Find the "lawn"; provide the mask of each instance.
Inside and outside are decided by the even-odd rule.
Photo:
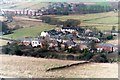
[[[14,33],[7,35],[3,36],[3,37],[7,38],[18,39],[16,38],[29,37],[27,36],[33,37],[37,36],[40,32],[47,30],[49,30],[55,28],[55,26],[42,23],[44,24],[40,26],[29,27],[25,27],[14,31]]]

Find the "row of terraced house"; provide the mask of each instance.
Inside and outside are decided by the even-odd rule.
[[[1,9],[1,12],[3,15],[7,13],[11,13],[15,15],[27,15],[34,16],[38,16],[42,15],[42,12],[38,11],[39,10],[26,9]]]

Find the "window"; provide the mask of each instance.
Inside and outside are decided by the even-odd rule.
[[[34,43],[37,44],[37,42]]]

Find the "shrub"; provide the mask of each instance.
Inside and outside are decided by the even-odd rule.
[[[72,55],[68,55],[65,57],[69,60],[74,60],[74,56]]]
[[[85,50],[83,54],[84,55],[79,56],[79,59],[86,60],[90,60],[94,55],[94,54],[89,52]]]
[[[108,62],[107,55],[103,54],[97,54],[93,56],[90,60],[90,61],[95,62]]]
[[[113,35],[108,35],[107,38],[107,40],[109,40],[113,39]]]

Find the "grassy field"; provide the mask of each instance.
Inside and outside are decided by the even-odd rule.
[[[15,39],[16,39],[24,37],[30,37],[28,36],[33,37],[34,37],[38,35],[39,33],[40,35],[40,32],[47,30],[49,30],[55,28],[55,26],[54,25],[50,25],[45,23],[42,23],[41,21],[34,19],[30,19],[27,17],[14,17],[14,21],[13,22],[6,24],[10,27],[8,28],[13,28],[17,25],[21,26],[19,27],[24,27],[13,31],[13,33],[11,34],[2,36],[2,37],[12,39],[10,38]]]
[[[29,37],[33,37],[38,36],[36,35],[43,31],[48,30],[55,28],[52,24],[52,26],[50,25],[44,24],[40,26],[28,27],[22,28],[14,31],[14,33],[7,35],[3,36],[3,37],[7,38],[18,39],[16,38]]]
[[[7,5],[9,4],[5,5],[7,4],[0,5],[1,8],[14,9],[22,9],[26,8],[31,9],[39,9],[43,7],[45,7],[49,5],[49,3],[37,2],[23,2],[19,3],[11,4]]]
[[[60,20],[64,21],[68,19],[74,19],[82,21],[81,22],[81,26],[91,26],[95,27],[100,30],[111,30],[112,28],[112,26],[117,26],[116,30],[117,28],[118,30],[118,13],[110,12],[106,12],[104,13],[87,14],[75,15],[61,16],[52,16],[59,19]]]
[[[118,78],[118,64],[116,63],[92,63],[81,65],[74,66],[67,68],[57,70],[48,72],[46,72],[46,69],[60,66],[64,65],[68,65],[69,64],[81,62],[82,61],[75,61],[65,60],[49,59],[39,58],[27,57],[6,55],[0,55],[0,58],[2,62],[0,65],[1,66],[3,67],[0,67],[0,75],[5,76],[17,77],[28,78],[33,78],[31,77],[36,78]]]
[[[118,28],[118,14],[113,12],[107,12],[105,13],[88,14],[76,15],[60,16],[55,16],[57,15],[51,16],[57,18],[61,20],[74,19],[80,20],[81,22],[81,24],[79,25],[84,26],[90,26],[94,28],[95,27],[100,30],[102,31],[107,30],[111,30],[113,26],[116,26],[116,31]],[[23,37],[30,36],[34,37],[35,36],[42,31],[47,30],[49,30],[56,27],[54,25],[50,25],[43,23],[39,21],[33,20],[29,20],[29,18],[21,17],[14,17],[14,21],[12,23],[8,23],[8,26],[12,28],[13,28],[17,25],[19,25],[23,27],[25,27],[14,31],[14,33],[12,34],[7,35],[3,36],[3,37],[15,39]]]

